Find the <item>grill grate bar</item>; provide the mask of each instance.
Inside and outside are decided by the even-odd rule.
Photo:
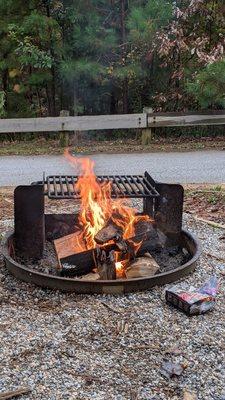
[[[68,176],[65,176],[66,185],[67,189],[67,192],[69,196],[72,196],[72,191],[71,193],[70,186]]]
[[[131,192],[129,189],[120,175],[118,175],[115,177],[124,189],[126,194],[127,190],[128,192],[132,193],[132,189],[131,187]]]
[[[151,186],[147,181],[146,182],[144,177],[142,177],[142,181],[141,182],[140,177],[137,177],[137,182],[141,184],[143,187],[144,185],[145,191],[146,192],[150,195],[151,193],[151,188],[149,191],[149,185]]]
[[[136,175],[101,175],[96,177],[100,183],[106,182],[111,182],[111,198],[121,198],[126,197],[131,198],[135,198],[158,197],[159,195],[155,187],[153,179],[148,180],[148,176]],[[57,175],[55,176],[48,176],[44,182],[45,188],[45,194],[51,199],[80,199],[80,195],[76,188],[76,184],[78,180],[79,176],[67,176]]]
[[[148,178],[145,178],[144,176],[142,177],[143,181],[142,183],[144,184],[146,189],[149,194],[151,193],[152,187],[151,183],[146,179]]]
[[[56,197],[58,197],[58,194],[56,181],[56,177],[54,175],[53,180],[54,192]]]
[[[65,193],[64,189],[64,186],[62,181],[62,177],[60,175],[59,180],[61,190],[61,194],[63,197]],[[65,176],[65,181],[67,184],[67,180]]]
[[[126,186],[124,187],[128,187],[130,192],[132,193],[133,191],[137,197],[140,194],[139,191],[136,190],[135,180],[133,183],[133,185],[131,185],[129,178],[130,180],[130,176],[122,176],[120,177],[121,181],[126,183]]]
[[[135,187],[136,189],[137,187],[137,192],[140,196],[141,195],[145,196],[146,194],[146,189],[144,185],[142,183],[138,185],[139,179],[139,177],[138,176],[134,178],[133,176],[129,176],[129,178],[132,182]],[[151,195],[150,191],[148,194]]]

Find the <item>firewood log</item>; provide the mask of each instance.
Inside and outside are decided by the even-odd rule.
[[[122,237],[122,233],[121,229],[114,224],[110,223],[110,224],[101,229],[95,236],[95,238],[94,238],[97,244],[102,245],[107,243],[112,240],[119,241]]]
[[[97,258],[97,263],[98,273],[100,277],[100,280],[115,280],[116,278],[115,254],[116,253],[112,249],[107,255],[107,253],[104,249],[98,248],[97,249],[97,255],[96,260]]]
[[[148,253],[144,253],[146,254],[142,257],[139,257],[133,262],[131,264],[126,270],[125,274],[127,279],[137,278],[142,277],[147,277],[155,275],[159,270],[159,266],[152,256]]]

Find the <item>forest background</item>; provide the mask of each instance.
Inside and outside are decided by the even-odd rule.
[[[70,115],[92,115],[142,112],[144,106],[151,107],[156,111],[180,111],[210,109],[223,109],[225,105],[225,2],[221,0],[69,0],[62,1],[53,0],[0,0],[0,118],[58,116],[62,109],[69,110]],[[2,135],[0,139],[5,140],[7,135]]]

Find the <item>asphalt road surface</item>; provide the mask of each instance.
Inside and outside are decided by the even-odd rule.
[[[162,182],[191,183],[225,183],[225,151],[198,151],[193,152],[147,153],[135,154],[101,154],[89,156],[95,161],[95,168],[96,174],[143,174],[146,170],[151,174],[154,179]],[[78,170],[76,166],[72,166],[63,156],[0,156],[0,186],[14,186],[22,184],[29,184],[35,181],[42,180],[43,172],[47,175],[58,174],[64,175],[69,174],[77,174]]]

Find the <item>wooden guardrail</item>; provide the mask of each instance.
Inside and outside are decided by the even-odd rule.
[[[60,132],[61,137],[65,133],[72,131],[106,130],[123,129],[143,129],[142,141],[144,145],[151,141],[152,128],[163,127],[175,127],[209,125],[225,125],[225,110],[219,111],[192,112],[162,113],[153,113],[151,108],[145,108],[143,113],[137,114],[104,115],[94,116],[67,116],[53,117],[31,118],[0,119],[0,133],[50,132]],[[67,115],[64,110],[60,115]]]
[[[225,110],[220,111],[215,111],[193,112],[180,112],[174,113],[176,112],[160,113],[148,113],[148,127],[168,127],[172,126],[176,127],[189,126],[193,126],[216,125],[221,125],[225,124]]]
[[[50,117],[36,118],[3,119],[0,119],[0,133],[33,132],[74,131],[104,130],[120,129],[143,128],[147,128],[147,114],[141,113],[143,114],[133,114],[111,115],[87,116]]]

